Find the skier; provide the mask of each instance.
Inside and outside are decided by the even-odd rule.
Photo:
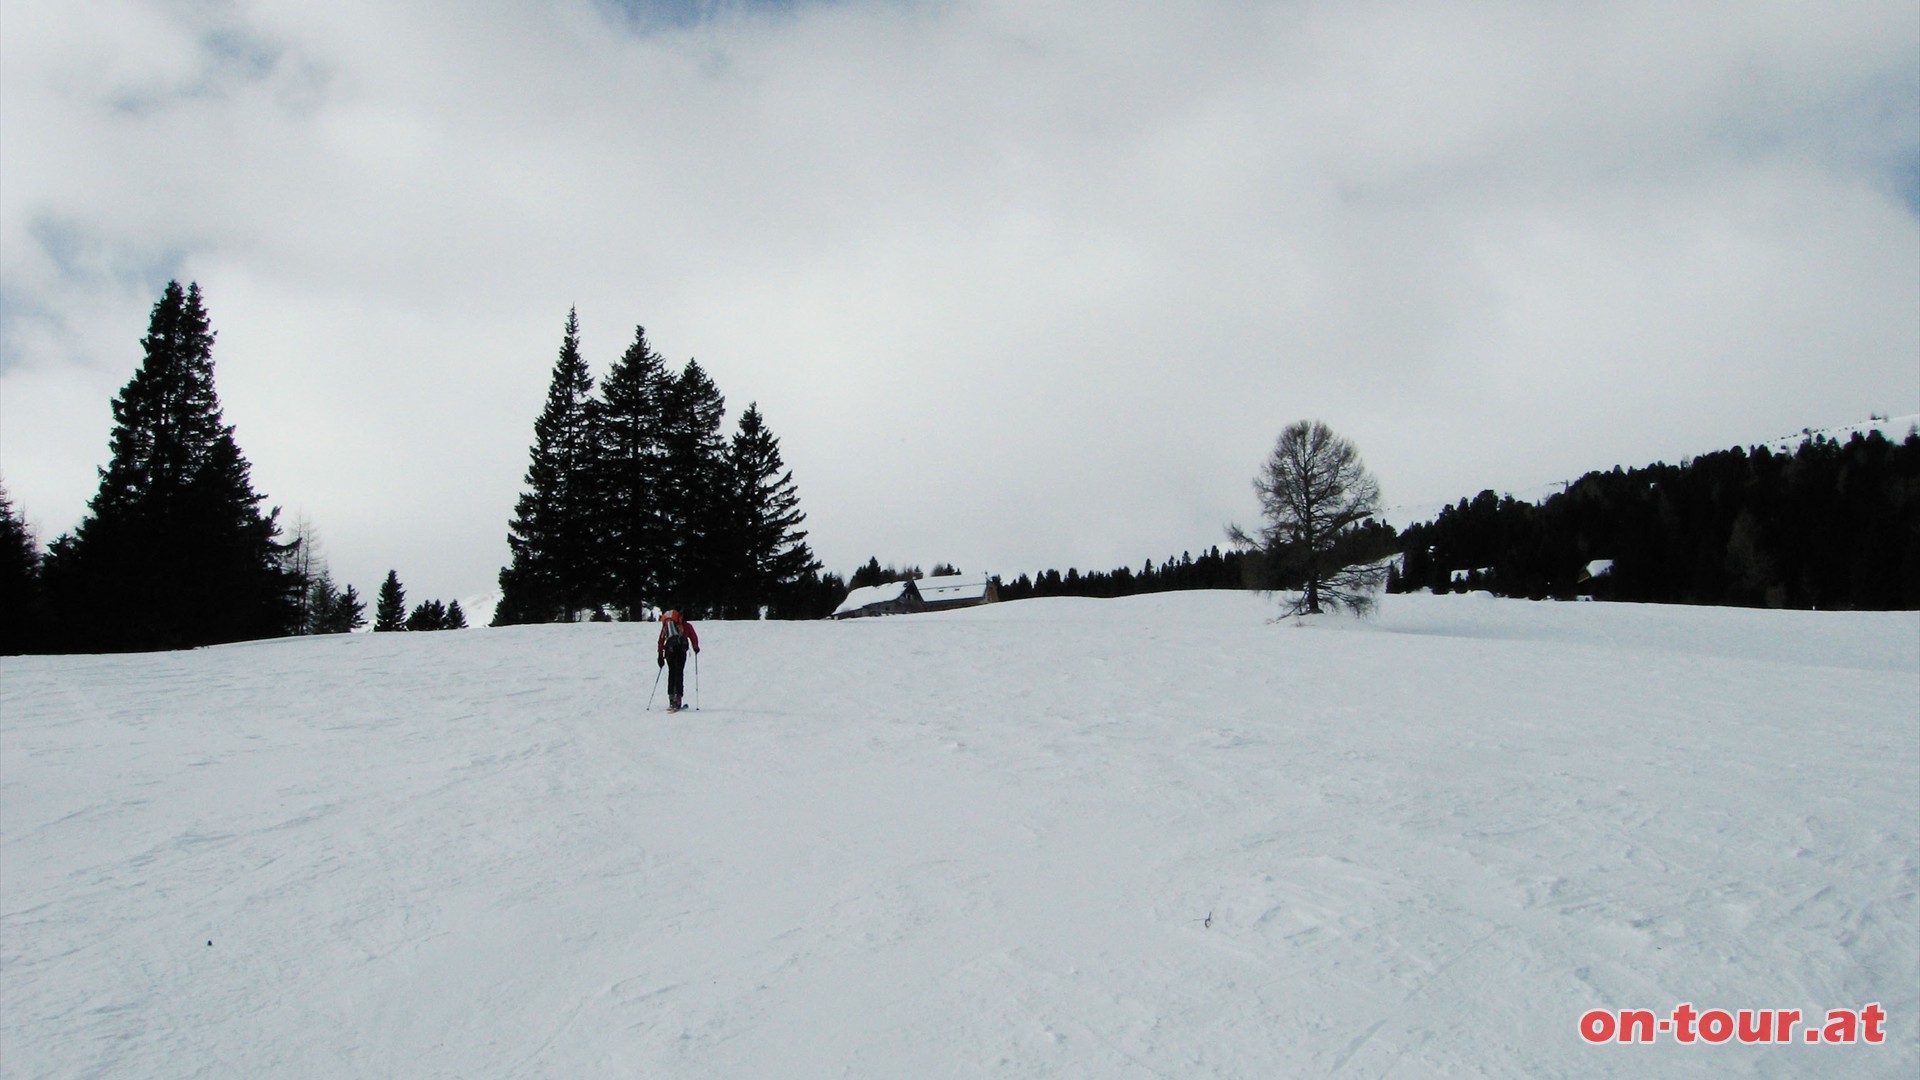
[[[687,622],[676,609],[663,614],[657,648],[657,665],[666,667],[668,672],[669,712],[675,712],[684,707],[684,672],[689,646],[696,655],[700,650],[698,635],[691,623]]]

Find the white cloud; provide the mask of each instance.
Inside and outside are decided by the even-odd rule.
[[[1908,4],[1747,7],[1480,5],[829,3],[736,7],[641,34],[605,6],[117,3],[104,16],[55,3],[3,0],[0,85],[0,446],[7,485],[49,535],[77,522],[105,450],[106,400],[131,373],[146,312],[169,274],[200,280],[216,327],[220,388],[263,493],[313,517],[341,574],[367,592],[394,566],[416,596],[463,596],[490,586],[567,307],[578,304],[591,360],[604,371],[641,323],[669,358],[700,357],[737,409],[757,399],[793,465],[820,555],[843,573],[868,556],[1004,571],[1130,564],[1220,542],[1223,522],[1253,514],[1248,478],[1284,424],[1317,416],[1356,441],[1394,501],[1429,501],[1705,450],[1880,412],[1920,412],[1920,236],[1913,197],[1920,29]]]

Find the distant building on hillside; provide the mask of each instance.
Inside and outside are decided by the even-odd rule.
[[[1578,574],[1576,581],[1576,594],[1588,599],[1607,598],[1611,592],[1611,577],[1614,561],[1610,559],[1598,559],[1590,561]]]
[[[926,610],[914,581],[908,580],[852,590],[830,617],[837,619],[909,613]]]
[[[993,579],[984,574],[974,575],[955,574],[924,578],[915,583],[927,611],[936,611],[977,606],[999,601],[997,587]]]
[[[945,575],[904,581],[852,590],[831,616],[835,619],[937,611],[976,606],[999,601],[998,590],[993,578],[983,575]]]

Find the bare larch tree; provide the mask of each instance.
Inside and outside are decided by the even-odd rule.
[[[1265,522],[1252,534],[1235,524],[1228,529],[1234,543],[1260,556],[1252,561],[1260,580],[1252,582],[1263,591],[1300,590],[1288,614],[1319,614],[1327,605],[1366,614],[1386,576],[1383,568],[1366,563],[1354,542],[1359,526],[1379,510],[1379,486],[1362,462],[1354,445],[1318,421],[1300,421],[1286,428],[1253,484]]]

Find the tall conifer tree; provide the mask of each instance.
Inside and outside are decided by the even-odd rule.
[[[725,411],[724,397],[697,361],[691,360],[669,386],[661,424],[663,456],[662,508],[667,531],[662,551],[663,595],[667,602],[705,615],[723,611],[730,588],[727,551],[737,523],[729,497],[731,486],[727,473],[726,442],[721,432]]]
[[[4,489],[0,486],[0,654],[12,655],[47,648],[39,592],[39,558],[33,538],[23,519],[17,515]]]
[[[756,404],[750,404],[741,416],[728,452],[728,474],[734,486],[730,501],[736,518],[733,535],[721,546],[734,559],[732,616],[754,618],[761,607],[782,608],[789,594],[821,567],[805,542],[806,531],[799,527],[805,521],[791,471],[785,467],[777,438],[768,430]]]
[[[352,585],[348,585],[330,607],[328,619],[321,632],[326,633],[350,633],[367,624],[364,614],[365,605]]]
[[[590,539],[590,495],[583,483],[590,451],[589,404],[593,382],[579,348],[578,310],[570,309],[545,408],[536,422],[525,491],[517,503],[508,541],[513,561],[499,573],[501,595],[493,621],[495,625],[566,620],[590,604],[593,591]]]
[[[634,340],[606,377],[592,409],[593,452],[589,464],[589,481],[593,494],[593,524],[600,595],[626,618],[641,618],[646,607],[662,603],[663,563],[667,532],[663,509],[664,455],[662,424],[671,382],[662,358],[647,342],[644,327],[637,327]]]
[[[328,634],[349,633],[366,624],[364,613],[365,605],[351,584],[341,592],[331,579],[330,573],[323,568],[308,588],[308,634]]]
[[[277,509],[263,514],[250,482],[250,468],[222,415],[215,388],[211,351],[214,339],[197,284],[184,288],[171,281],[152,312],[142,365],[114,401],[109,465],[100,471],[100,487],[78,529],[55,543],[48,558],[46,580],[67,648],[103,651],[184,647],[285,634],[294,629],[298,580],[282,563],[286,545],[278,543]]]
[[[408,613],[405,602],[405,593],[395,570],[391,570],[379,591],[376,604],[376,620],[373,628],[375,632],[395,632],[407,629],[406,622]]]

